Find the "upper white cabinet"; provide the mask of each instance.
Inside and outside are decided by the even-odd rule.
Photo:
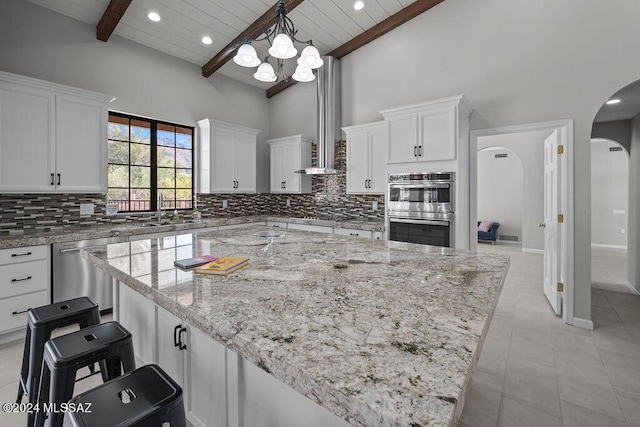
[[[209,119],[198,120],[199,134],[199,153],[200,193],[256,193],[256,154],[257,134],[261,132],[255,129]]]
[[[311,166],[311,154],[312,138],[304,137],[301,135],[294,136],[274,139],[269,140],[271,158],[270,189],[271,193],[307,193],[311,192],[311,176],[294,172]]]
[[[389,124],[386,160],[388,164],[399,163],[442,161],[456,160],[460,142],[468,140],[468,125],[471,108],[463,95],[404,107],[381,111],[381,113]]]
[[[78,89],[0,71],[0,192],[105,192],[107,187],[107,151],[106,140],[108,104],[112,97]]]
[[[386,182],[386,164],[385,149],[388,130],[388,124],[383,121],[372,123],[342,128],[346,134],[347,152],[346,183],[346,194],[364,194],[369,193],[384,194]]]

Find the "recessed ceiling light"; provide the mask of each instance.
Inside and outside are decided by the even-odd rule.
[[[149,17],[147,18],[154,22],[157,22],[161,20],[161,18],[159,14],[155,12],[149,12],[147,16]]]
[[[206,36],[203,36],[201,40],[203,44],[208,45],[212,44],[212,39],[210,37]]]
[[[362,10],[364,7],[364,1],[360,0],[356,1],[355,1],[354,5],[354,9],[357,10]]]
[[[611,105],[616,104],[621,102],[621,100],[619,99],[611,99],[606,102],[607,105]]]

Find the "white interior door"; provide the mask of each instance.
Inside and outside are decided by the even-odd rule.
[[[562,282],[561,277],[560,261],[561,253],[561,243],[558,216],[561,204],[560,171],[561,164],[558,151],[560,136],[557,129],[544,141],[544,261],[544,293],[556,314],[562,315],[562,292],[558,292],[558,285]]]

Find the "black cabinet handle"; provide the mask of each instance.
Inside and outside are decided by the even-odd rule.
[[[185,333],[187,329],[181,325],[179,325],[180,327],[178,337],[178,346],[179,350],[184,350],[188,347],[182,341],[182,334],[184,331]]]
[[[28,309],[20,311],[14,311],[12,312],[12,316],[13,316],[25,313],[29,311],[30,309],[29,307]]]
[[[349,233],[349,235],[354,236],[359,236],[359,234],[357,233]]]
[[[52,185],[53,187],[54,183],[54,173],[51,173],[51,178],[50,185]]]
[[[30,250],[29,252],[18,254],[12,254],[11,257],[16,257],[27,256],[32,255],[32,253]]]
[[[178,333],[182,325],[176,325],[174,329],[174,347],[179,347],[180,343],[179,342]]]
[[[414,146],[414,157],[417,157],[417,146]]]
[[[284,181],[283,184],[283,188],[286,189],[286,181]]]
[[[10,281],[13,283],[17,282],[26,281],[32,279],[32,276],[27,276],[27,277],[19,279],[15,279],[15,278]]]
[[[421,146],[419,146],[419,156],[422,157],[423,155],[423,147]]]
[[[57,185],[61,185],[61,175],[59,172],[57,175]]]

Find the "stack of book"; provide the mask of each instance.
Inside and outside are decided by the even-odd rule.
[[[226,276],[234,272],[247,266],[249,259],[244,257],[223,257],[196,268],[196,272],[205,274],[222,276]]]

